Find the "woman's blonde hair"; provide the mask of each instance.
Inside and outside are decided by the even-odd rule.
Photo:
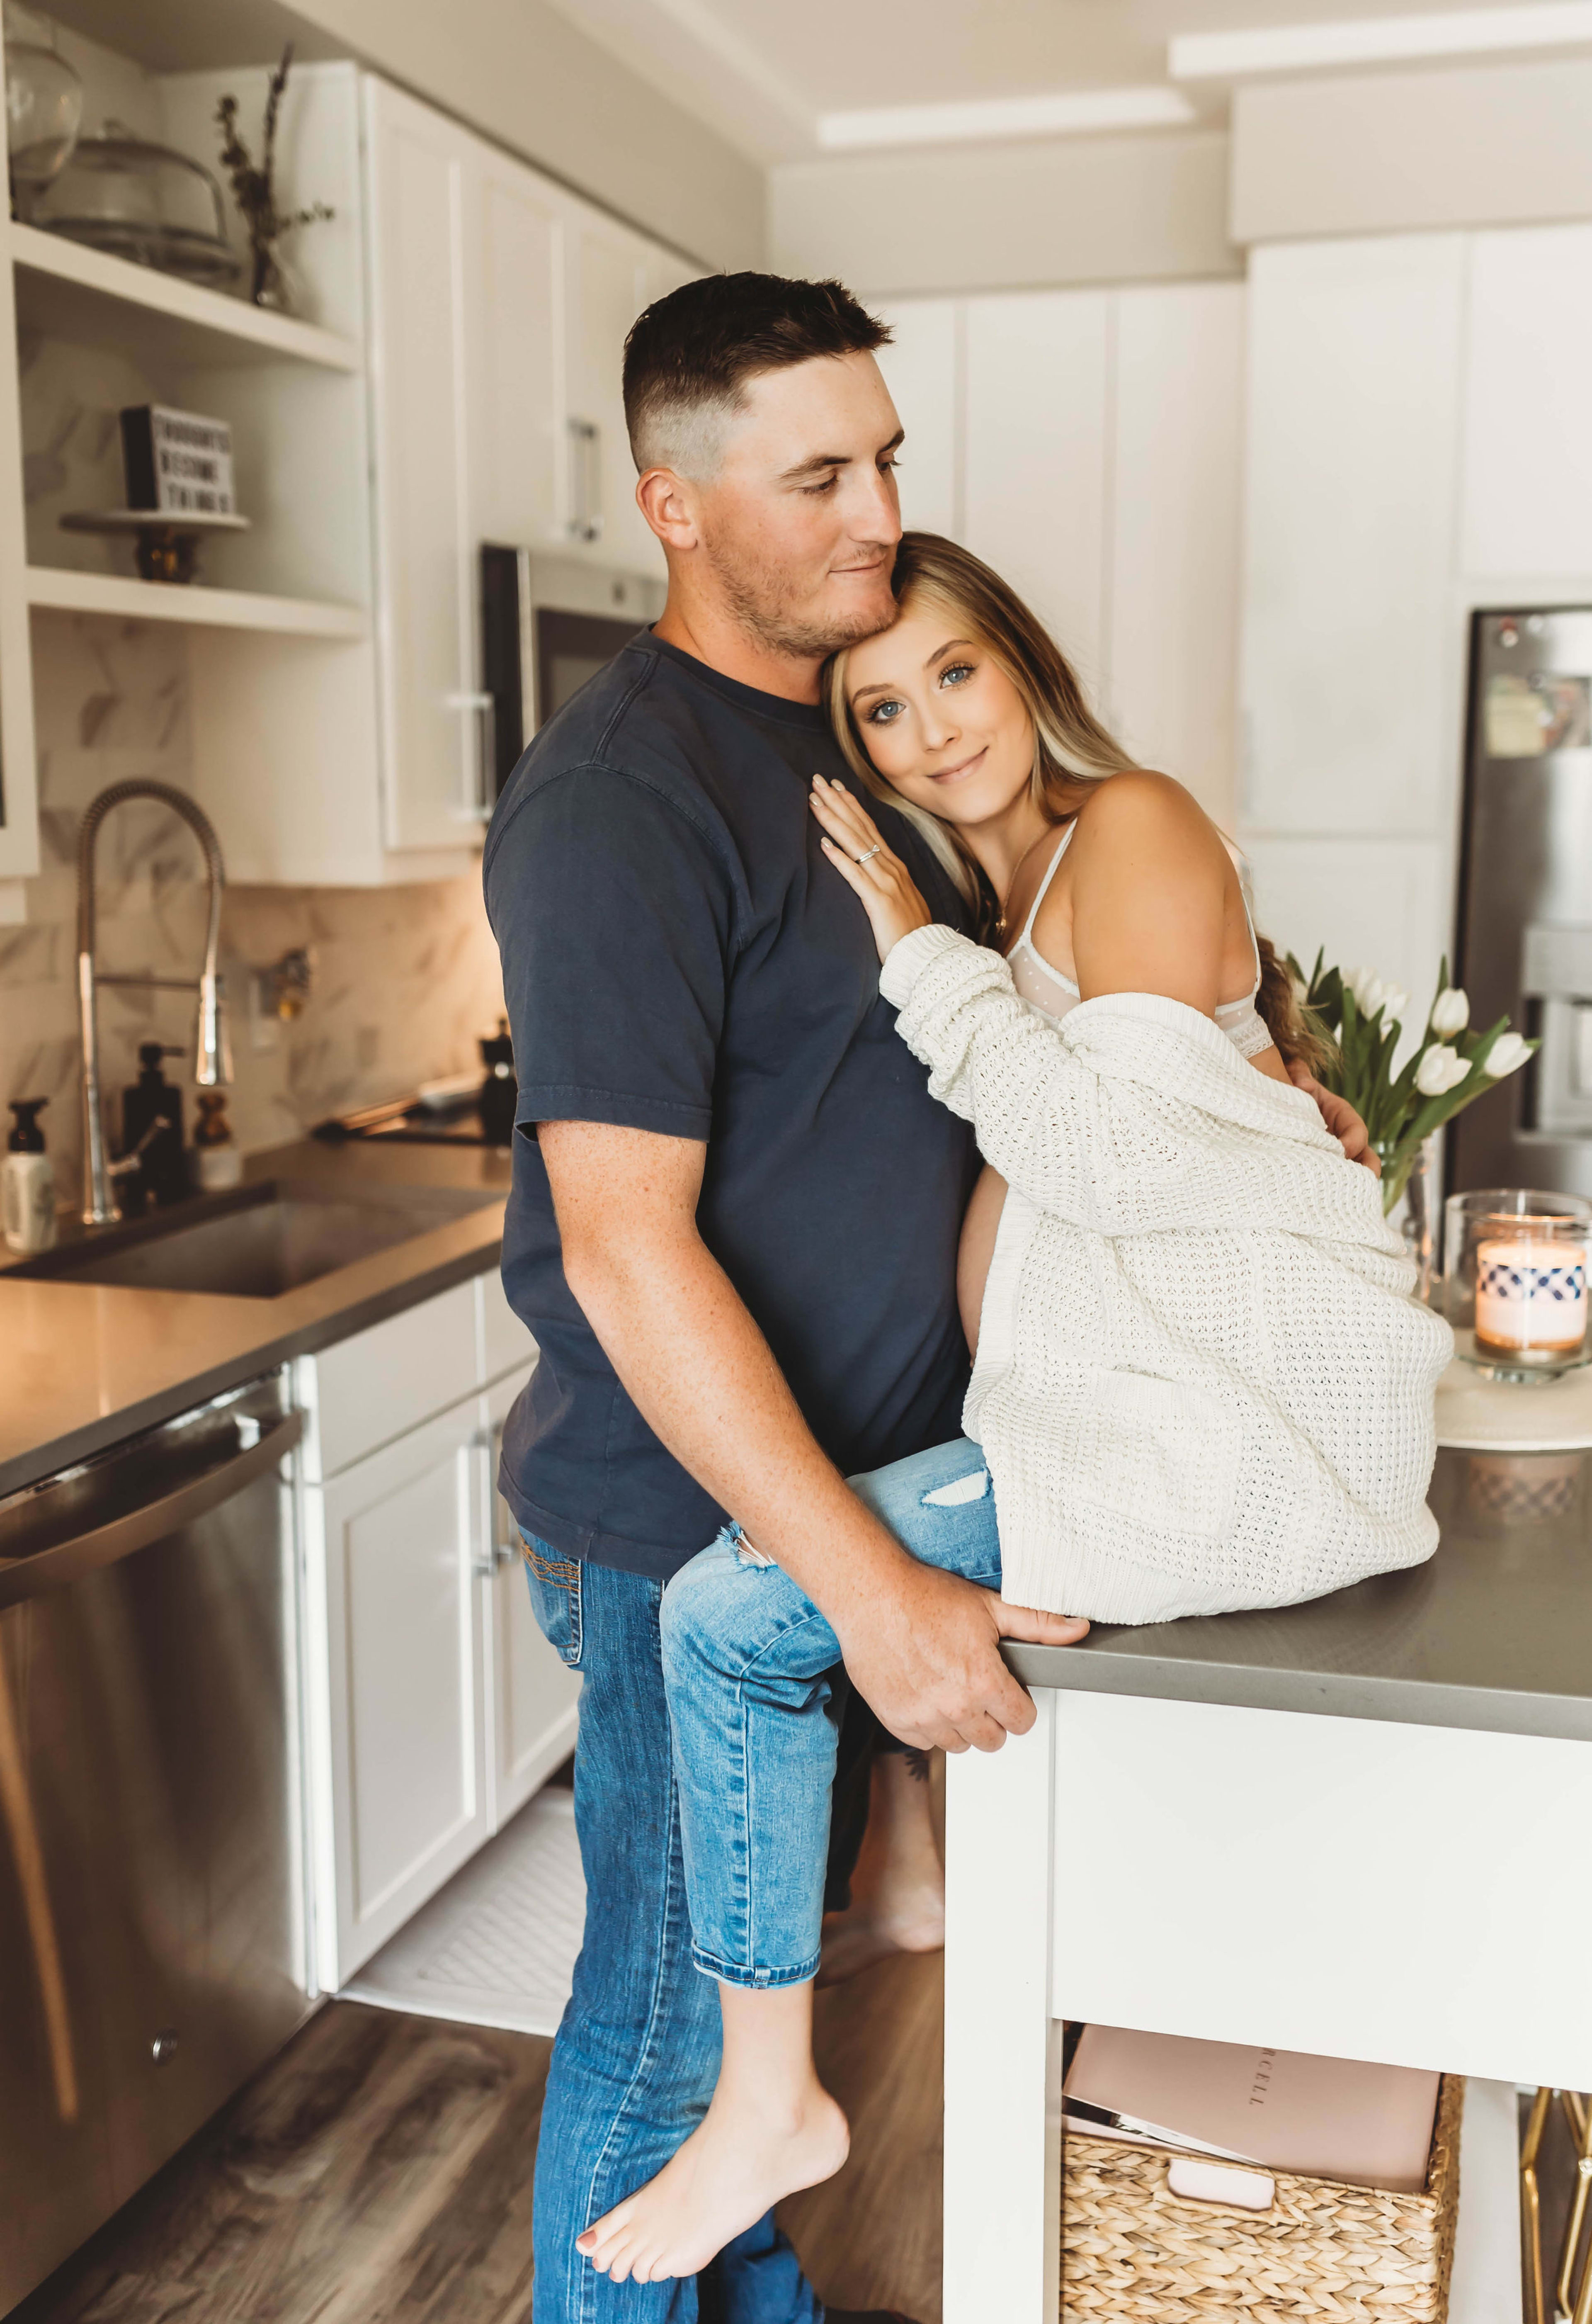
[[[1032,796],[1046,821],[1059,824],[1076,813],[1075,789],[1138,768],[1139,763],[1092,714],[1072,666],[1031,611],[998,575],[957,543],[932,533],[909,531],[901,538],[892,582],[901,613],[933,607],[990,655],[1016,687],[1028,713],[1035,737]],[[846,696],[847,650],[842,650],[824,666],[824,688],[826,709],[842,752],[862,787],[914,825],[987,931],[995,908],[983,874],[954,827],[906,799],[886,780],[870,759]],[[1301,1061],[1315,1072],[1328,1062],[1329,1050],[1302,1010],[1288,973],[1267,939],[1257,937],[1262,975],[1256,1006],[1285,1061]]]

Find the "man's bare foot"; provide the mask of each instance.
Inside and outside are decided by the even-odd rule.
[[[824,1916],[822,1962],[816,1983],[822,1987],[845,1981],[891,1953],[938,1951],[944,1943],[944,1884],[935,1832],[930,1766],[926,1755],[881,1750],[875,1757],[871,1777],[869,1823],[851,1882],[851,1904],[846,1911]]]
[[[815,2080],[793,2110],[770,2109],[717,2093],[705,2118],[660,2173],[577,2237],[577,2248],[616,2283],[630,2279],[643,2282],[695,2274],[783,2197],[832,2177],[847,2159],[850,2132],[842,2109]]]
[[[823,1925],[821,1965],[814,1983],[822,1989],[849,1980],[883,1959],[900,1952],[925,1953],[943,1950],[945,1928],[943,1885],[936,1884],[910,1893],[896,1892],[889,1911],[871,1911],[855,1904],[849,1911],[825,1915]]]

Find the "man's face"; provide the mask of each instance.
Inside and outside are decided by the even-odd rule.
[[[718,471],[695,489],[700,545],[707,576],[741,624],[778,652],[816,659],[885,628],[895,615],[890,580],[901,526],[893,461],[903,432],[888,392],[870,354],[814,360],[759,375],[746,384],[744,407],[728,424]]]

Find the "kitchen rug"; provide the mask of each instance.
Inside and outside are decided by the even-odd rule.
[[[539,1792],[343,1989],[341,1997],[414,2015],[546,2035],[554,2034],[567,1999],[583,1928],[585,1892],[575,1833],[572,1794],[556,1785]]]

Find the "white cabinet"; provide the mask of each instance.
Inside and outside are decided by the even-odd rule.
[[[1102,586],[1108,511],[1109,293],[1070,291],[971,300],[966,309],[965,544],[1003,576],[1050,628],[1097,700],[1104,673]]]
[[[1234,819],[1245,293],[1239,283],[1194,283],[1110,290],[901,301],[884,310],[896,336],[879,359],[906,431],[900,483],[904,521],[963,540],[1003,575],[1055,632],[1100,714],[1143,761],[1177,775],[1224,825]]]
[[[371,376],[376,487],[375,526],[389,842],[394,848],[448,846],[488,811],[483,715],[476,690],[468,474],[464,247],[467,190],[475,142],[442,117],[373,78],[364,84],[373,331]]]
[[[1271,833],[1422,835],[1431,830],[1446,789],[1447,703],[1453,675],[1446,630],[1456,526],[1465,239],[1445,234],[1266,248],[1254,253],[1250,274],[1247,541],[1241,684],[1246,746],[1242,807],[1245,826]]]
[[[322,1925],[323,1979],[340,1983],[404,1922],[490,1836],[482,1593],[475,1568],[483,1529],[483,1468],[476,1400],[472,1397],[335,1478],[319,1490],[327,1658],[333,1861],[332,1929]],[[334,1960],[324,1960],[327,1936],[335,1935]]]
[[[1472,244],[1466,351],[1467,400],[1462,563],[1465,575],[1483,583],[1592,575],[1592,224],[1479,233]]]
[[[496,1274],[481,1276],[299,1363],[297,1396],[312,1416],[305,1446],[307,1715],[317,1971],[323,1988],[336,1991],[531,1794],[574,1748],[579,1682],[543,1639],[533,1618],[516,1534],[494,1486],[502,1421],[534,1365],[535,1345],[507,1308]]]
[[[561,394],[559,309],[564,198],[532,172],[492,149],[476,148],[465,191],[465,337],[471,417],[469,480],[474,540],[548,549],[563,546]]]
[[[1108,649],[1104,706],[1109,723],[1142,763],[1170,772],[1190,788],[1218,822],[1230,828],[1234,814],[1240,564],[1245,295],[1241,283],[1206,283],[1126,290],[1116,300],[1110,552],[1105,594]]]
[[[1391,840],[1384,838],[1293,838],[1245,835],[1244,844],[1253,876],[1256,924],[1284,952],[1293,951],[1308,973],[1322,947],[1328,962],[1348,970],[1364,964],[1410,993],[1414,1009],[1422,1012],[1434,993],[1440,954],[1445,948],[1452,959],[1452,902],[1443,882],[1447,851],[1435,840]]]
[[[951,299],[907,301],[881,312],[893,332],[892,343],[879,351],[878,361],[906,432],[899,462],[899,491],[903,521],[907,527],[955,539],[962,538],[962,379],[964,313],[962,302]]]
[[[566,530],[569,547],[596,563],[628,571],[662,571],[661,552],[634,503],[636,475],[628,443],[622,401],[622,358],[625,337],[649,293],[645,248],[637,237],[580,205],[572,205],[565,230],[566,447],[564,475]]]
[[[492,1693],[492,1821],[495,1829],[529,1799],[575,1747],[580,1680],[544,1638],[533,1613],[517,1528],[494,1484],[504,1418],[530,1374],[522,1372],[493,1385],[486,1397],[492,1572],[488,1612],[489,1676]]]

